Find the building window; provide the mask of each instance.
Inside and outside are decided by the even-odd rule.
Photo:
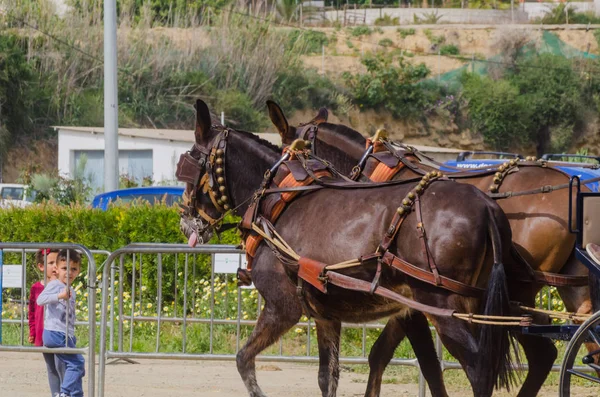
[[[152,150],[119,150],[119,175],[127,175],[130,179],[134,179],[140,186],[145,177],[153,177],[153,165]],[[103,190],[104,178],[104,150],[76,150],[74,153],[74,162],[71,166],[71,175],[74,175],[76,168],[84,155],[87,159],[85,169],[82,176],[89,180],[94,191]]]

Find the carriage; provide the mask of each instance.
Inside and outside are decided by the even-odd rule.
[[[593,221],[600,201],[600,194],[589,191],[585,184],[600,181],[573,177],[565,184],[551,182],[564,180],[565,173],[531,159],[521,162],[513,160],[481,172],[477,181],[470,172],[457,172],[448,177],[440,170],[445,167],[401,144],[401,153],[382,135],[361,143],[344,136],[340,145],[325,141],[317,147],[317,130],[321,135],[323,114],[298,128],[291,128],[279,108],[269,105],[270,116],[283,138],[295,140],[284,152],[248,133],[213,124],[206,104],[198,100],[194,148],[179,159],[177,177],[187,183],[180,227],[191,243],[206,242],[221,226],[225,214],[234,211],[243,216],[241,224],[250,268],[237,271],[241,283],[253,280],[266,305],[251,336],[237,355],[238,370],[251,396],[265,396],[256,380],[254,361],[257,354],[276,340],[304,314],[314,317],[319,341],[319,383],[323,396],[335,397],[339,374],[338,351],[341,321],[359,322],[388,316],[388,322],[369,357],[371,371],[366,396],[380,395],[381,375],[395,348],[406,335],[410,341],[433,396],[447,395],[426,319],[430,320],[449,352],[459,360],[477,396],[491,396],[495,386],[511,386],[511,339],[514,335],[524,350],[530,367],[519,395],[528,396],[537,394],[556,358],[556,348],[546,337],[571,340],[561,374],[561,395],[568,396],[575,377],[597,382],[600,315],[561,314],[573,320],[586,320],[580,327],[568,325],[534,325],[533,318],[554,315],[534,308],[534,296],[542,284],[560,285],[572,298],[590,284],[592,302],[599,303],[598,267],[584,249],[594,252]],[[510,204],[502,208],[495,200],[513,203],[537,192],[546,194],[539,202],[557,213],[543,214],[553,222],[551,226],[535,229],[515,228],[506,214],[521,216]],[[515,242],[527,248],[529,234],[533,234],[553,255],[529,253],[534,262],[562,259],[565,273],[530,266]],[[519,190],[512,175],[524,176],[528,184],[543,182],[542,188]],[[569,266],[578,266],[574,256],[591,271],[570,274]],[[562,196],[558,210],[548,206],[549,198]],[[580,364],[577,360],[582,346],[592,348]],[[326,149],[347,151],[328,158]],[[571,230],[573,207],[576,211],[576,229]],[[575,307],[590,300],[577,298]],[[533,199],[525,198],[526,206],[535,204]]]

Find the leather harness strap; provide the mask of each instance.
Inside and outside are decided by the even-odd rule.
[[[537,271],[535,271],[535,277],[537,282],[548,285],[556,287],[586,286],[588,285],[589,281],[589,276],[583,276],[567,275],[552,273]]]
[[[430,251],[429,247],[427,243],[427,239],[423,221],[422,217],[420,199],[418,194],[415,199],[415,209],[417,220],[417,228],[420,241],[421,239],[423,253],[427,260],[429,267],[433,274],[437,285],[442,285],[440,275],[433,256]]]
[[[452,317],[455,312],[454,310],[447,309],[443,309],[420,303],[386,288],[379,286],[374,292],[375,294],[391,300],[399,302],[415,310],[437,316],[446,317]],[[369,293],[371,293],[371,283],[344,275],[340,273],[332,272],[326,272],[326,282],[342,288]]]
[[[442,287],[448,290],[465,296],[480,297],[482,296],[485,290],[480,288],[471,286],[463,283],[440,275],[438,281],[432,272],[419,268],[400,258],[388,251],[384,253],[381,261],[386,264],[395,268],[403,273],[416,279],[430,284],[435,286]]]

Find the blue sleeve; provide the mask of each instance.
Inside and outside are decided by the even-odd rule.
[[[43,306],[52,303],[58,303],[59,301],[58,295],[64,287],[59,283],[50,282],[44,289],[37,299],[37,305]]]

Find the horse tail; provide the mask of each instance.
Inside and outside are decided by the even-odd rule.
[[[515,348],[514,337],[506,326],[482,324],[480,328],[477,367],[480,379],[486,379],[485,384],[489,385],[493,384],[497,387],[503,387],[509,389],[514,382],[514,374],[511,370],[512,362],[511,346]],[[505,270],[502,261],[502,241],[497,223],[492,209],[488,207],[488,214],[489,218],[488,229],[492,247],[494,264],[488,280],[488,286],[484,300],[484,314],[497,316],[508,315],[510,310],[509,305],[509,295]]]

